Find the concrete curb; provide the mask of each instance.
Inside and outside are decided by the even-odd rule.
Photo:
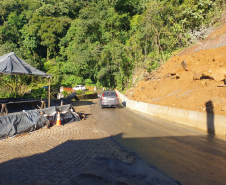
[[[226,116],[218,115],[216,114],[206,113],[195,111],[181,109],[153,104],[146,103],[133,100],[131,100],[122,94],[117,90],[116,91],[119,97],[127,108],[141,112],[156,117],[164,119],[182,124],[194,127],[200,129],[204,131],[215,133],[217,135],[226,136]]]

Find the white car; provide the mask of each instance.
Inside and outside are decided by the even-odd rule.
[[[78,85],[74,87],[73,88],[74,91],[81,90],[86,90],[86,87],[83,85]]]

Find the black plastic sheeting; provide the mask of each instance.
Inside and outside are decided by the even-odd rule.
[[[63,99],[63,103],[66,104],[70,102],[74,97],[75,99],[75,97],[77,93],[75,92],[73,92],[65,98],[61,98],[62,101]]]
[[[49,125],[54,125],[56,122],[58,112],[60,112],[61,122],[62,125],[72,122],[76,121],[80,121],[78,114],[74,111],[73,107],[69,104],[70,105],[57,106],[43,109],[35,110],[30,110],[18,113],[8,114],[9,115],[0,116],[0,139],[4,139],[5,138],[14,136],[14,135],[26,132],[31,132],[38,129],[43,127],[46,125],[51,126]]]
[[[45,118],[46,116],[50,123],[50,126],[52,126],[56,124],[57,116],[58,112],[60,112],[61,124],[64,125],[64,124],[76,121],[80,121],[80,119],[79,115],[78,115],[70,104],[66,105],[51,107],[39,110],[38,110],[39,112],[44,114]]]
[[[48,119],[41,115],[36,111],[36,115],[33,114],[33,116],[29,117],[28,116],[25,112],[23,113],[17,113],[1,116],[0,117],[0,138],[3,138],[10,137],[17,134],[26,132],[30,132],[42,127],[49,123]]]

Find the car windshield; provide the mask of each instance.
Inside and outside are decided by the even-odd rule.
[[[104,92],[104,96],[116,96],[116,93],[114,92]]]

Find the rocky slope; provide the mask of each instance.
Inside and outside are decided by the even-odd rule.
[[[158,70],[152,72],[146,80],[139,82],[136,88],[133,88],[127,91],[125,95],[129,98],[135,100],[155,104],[203,112],[210,112],[222,115],[226,115],[226,48],[226,23],[216,30],[204,40],[199,42],[194,46],[185,50],[178,55],[173,57],[168,61]]]

